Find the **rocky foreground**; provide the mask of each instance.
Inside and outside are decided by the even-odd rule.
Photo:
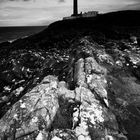
[[[110,28],[107,33],[103,30],[96,31],[88,28],[86,31],[81,29],[76,30],[68,29],[67,33],[59,29],[52,32],[52,26],[50,33],[48,28],[47,32],[25,39],[16,41],[11,44],[7,43],[0,45],[3,46],[0,51],[1,56],[0,61],[0,119],[0,139],[3,140],[140,140],[140,55],[140,50],[139,39],[140,35],[134,28],[129,32],[122,35],[120,29],[114,32],[110,31]]]

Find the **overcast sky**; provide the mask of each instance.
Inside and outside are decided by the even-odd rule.
[[[62,19],[62,17],[71,15],[73,10],[72,9],[73,0],[0,0],[0,26],[18,26],[43,25],[47,25],[52,22],[58,20]],[[92,10],[97,10],[102,13],[107,12],[121,10],[125,10],[130,9],[128,10],[136,9],[140,9],[140,0],[79,0],[79,12],[91,11]]]

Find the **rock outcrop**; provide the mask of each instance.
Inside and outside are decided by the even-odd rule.
[[[137,63],[133,60],[131,60],[132,54],[124,52],[115,50],[114,54],[120,53],[122,57],[123,61],[119,60],[110,54],[105,51],[105,46],[101,46],[91,41],[90,37],[85,37],[80,39],[72,46],[70,55],[67,66],[63,71],[67,73],[65,81],[61,81],[56,75],[49,75],[44,77],[40,82],[17,101],[0,120],[0,133],[1,139],[30,139],[43,140],[47,139],[56,140],[70,139],[79,140],[105,140],[109,139],[112,140],[127,140],[128,133],[132,133],[134,132],[129,132],[131,127],[129,124],[130,117],[134,117],[138,118],[137,114],[133,114],[134,108],[138,114],[139,112],[137,107],[138,103],[138,99],[132,95],[139,96],[139,84],[135,82],[136,79],[131,76],[127,77],[126,76],[129,72],[123,65],[127,65],[127,59],[123,56],[129,57],[131,63],[137,64],[139,62],[137,56]],[[18,88],[16,94],[17,94],[24,89]],[[118,73],[122,77],[116,77]],[[124,69],[126,70],[124,75]]]
[[[90,27],[80,29],[78,26],[76,21],[70,21],[76,23],[76,30],[71,29],[60,32],[61,28],[58,28],[55,23],[48,28],[48,35],[45,30],[42,34],[39,34],[25,39],[16,41],[8,45],[6,49],[1,49],[0,52],[1,56],[0,61],[0,122],[0,139],[3,140],[139,140],[140,136],[139,132],[140,130],[140,81],[139,83],[140,77],[140,49],[138,36],[134,35],[129,38],[122,36],[120,37],[121,34],[116,31],[112,31],[103,28],[94,30]],[[112,37],[105,35],[112,34]],[[115,38],[112,39],[114,34]],[[119,37],[116,39],[117,34]],[[45,32],[45,38],[43,35]]]

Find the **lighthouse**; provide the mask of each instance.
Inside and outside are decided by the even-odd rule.
[[[78,14],[78,0],[73,0],[73,16],[77,16]]]
[[[72,15],[67,17],[63,17],[63,20],[70,20],[80,18],[84,18],[95,17],[99,15],[99,12],[97,11],[89,11],[84,13],[80,12],[82,13],[78,14],[78,0],[73,0],[73,14]]]

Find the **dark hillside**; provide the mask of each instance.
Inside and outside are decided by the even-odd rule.
[[[72,20],[70,20],[58,21],[52,24],[45,30],[41,33],[40,33],[36,36],[31,37],[32,40],[33,38],[36,42],[39,39],[43,40],[45,38],[49,38],[54,39],[54,42],[57,41],[57,38],[61,39],[70,38],[74,38],[84,35],[92,34],[94,30],[94,34],[102,34],[98,37],[105,35],[105,37],[106,39],[109,35],[109,38],[120,39],[125,37],[126,38],[128,37],[130,32],[134,31],[132,30],[134,29],[136,35],[136,31],[134,28],[135,28],[137,28],[137,32],[140,32],[140,21],[138,20],[140,17],[140,11],[119,11],[121,12],[116,12],[99,15],[98,17],[90,18],[83,18]],[[121,28],[123,28],[123,33],[121,32]]]

